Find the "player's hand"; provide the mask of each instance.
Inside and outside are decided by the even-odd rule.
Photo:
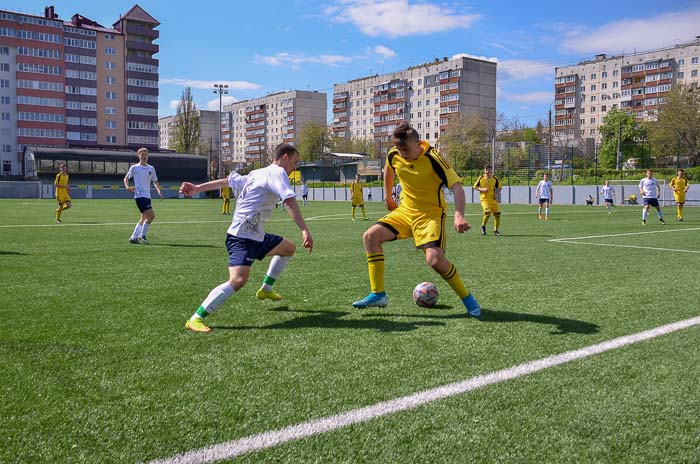
[[[389,211],[392,211],[398,208],[398,206],[396,202],[395,202],[393,198],[387,197],[385,201],[386,206]]]
[[[455,214],[454,226],[455,230],[459,233],[463,233],[469,230],[470,230],[471,226],[470,225],[462,215]]]
[[[183,182],[179,190],[179,192],[186,196],[191,196],[197,192],[196,186],[194,184],[187,182]]]
[[[134,191],[135,193],[135,187],[127,187],[127,189],[128,191],[133,193]]]
[[[304,230],[306,231],[302,231],[303,240],[302,244],[303,248],[307,248],[309,253],[311,253],[313,248],[313,239],[311,235],[308,231]]]

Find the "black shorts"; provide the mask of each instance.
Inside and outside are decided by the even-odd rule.
[[[658,198],[643,198],[643,203],[645,206],[648,205],[657,208],[659,208]]]
[[[613,199],[605,199],[605,203],[608,204],[613,205],[614,203]]]
[[[142,213],[150,209],[152,209],[151,198],[141,197],[136,197],[135,200],[137,206],[140,212]]]
[[[256,259],[261,260],[284,239],[283,237],[272,234],[266,233],[262,241],[258,241],[250,239],[242,238],[227,234],[226,239],[226,245],[229,255],[229,266],[251,266]]]
[[[541,205],[547,203],[551,202],[550,201],[550,199],[546,198],[539,198],[539,204]]]

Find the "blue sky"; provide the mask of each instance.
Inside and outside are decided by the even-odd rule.
[[[537,2],[489,1],[341,0],[221,1],[143,0],[138,4],[160,21],[160,115],[174,114],[173,106],[186,86],[191,86],[198,107],[218,110],[218,98],[213,92],[213,83],[228,83],[230,92],[223,102],[253,98],[288,89],[315,90],[328,93],[330,103],[333,84],[378,73],[392,72],[435,59],[463,54],[498,61],[497,110],[530,126],[546,116],[553,99],[554,68],[593,58],[595,54],[643,51],[690,41],[700,34],[700,1],[592,0],[576,3],[545,0]],[[112,0],[103,3],[92,0],[55,1],[56,11],[64,20],[77,13],[109,26],[134,5],[134,1]],[[41,15],[47,0],[4,0],[1,8]]]

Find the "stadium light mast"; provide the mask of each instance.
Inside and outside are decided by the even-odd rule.
[[[223,95],[228,94],[228,84],[214,84],[215,89],[213,92],[219,95],[219,132],[218,155],[217,178],[222,178],[222,125],[221,121],[222,111],[222,99]]]

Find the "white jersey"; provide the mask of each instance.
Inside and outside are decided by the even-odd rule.
[[[603,186],[601,189],[600,194],[602,194],[604,198],[604,200],[613,200],[613,199],[615,192],[614,188],[611,186]]]
[[[643,192],[643,198],[657,198],[657,189],[659,186],[658,180],[654,177],[650,178],[645,177],[639,182],[639,187]]]
[[[158,181],[155,168],[148,164],[144,165],[136,164],[130,167],[126,175],[126,179],[134,179],[134,183],[135,189],[134,198],[151,198],[150,189],[151,181],[156,182]]]
[[[229,177],[229,185],[235,190],[240,190],[236,203],[236,207],[228,233],[235,236],[259,241],[263,240],[265,235],[264,226],[265,221],[271,216],[277,201],[295,197],[295,193],[291,187],[287,172],[280,166],[273,164],[267,167],[251,171],[247,176],[241,176],[233,172]]]
[[[538,183],[537,189],[536,189],[538,192],[539,198],[546,199],[551,199],[552,189],[552,185],[550,181],[546,181],[542,180]]]
[[[303,196],[308,196],[309,189],[307,185],[306,184],[302,184],[301,188],[301,192]]]

